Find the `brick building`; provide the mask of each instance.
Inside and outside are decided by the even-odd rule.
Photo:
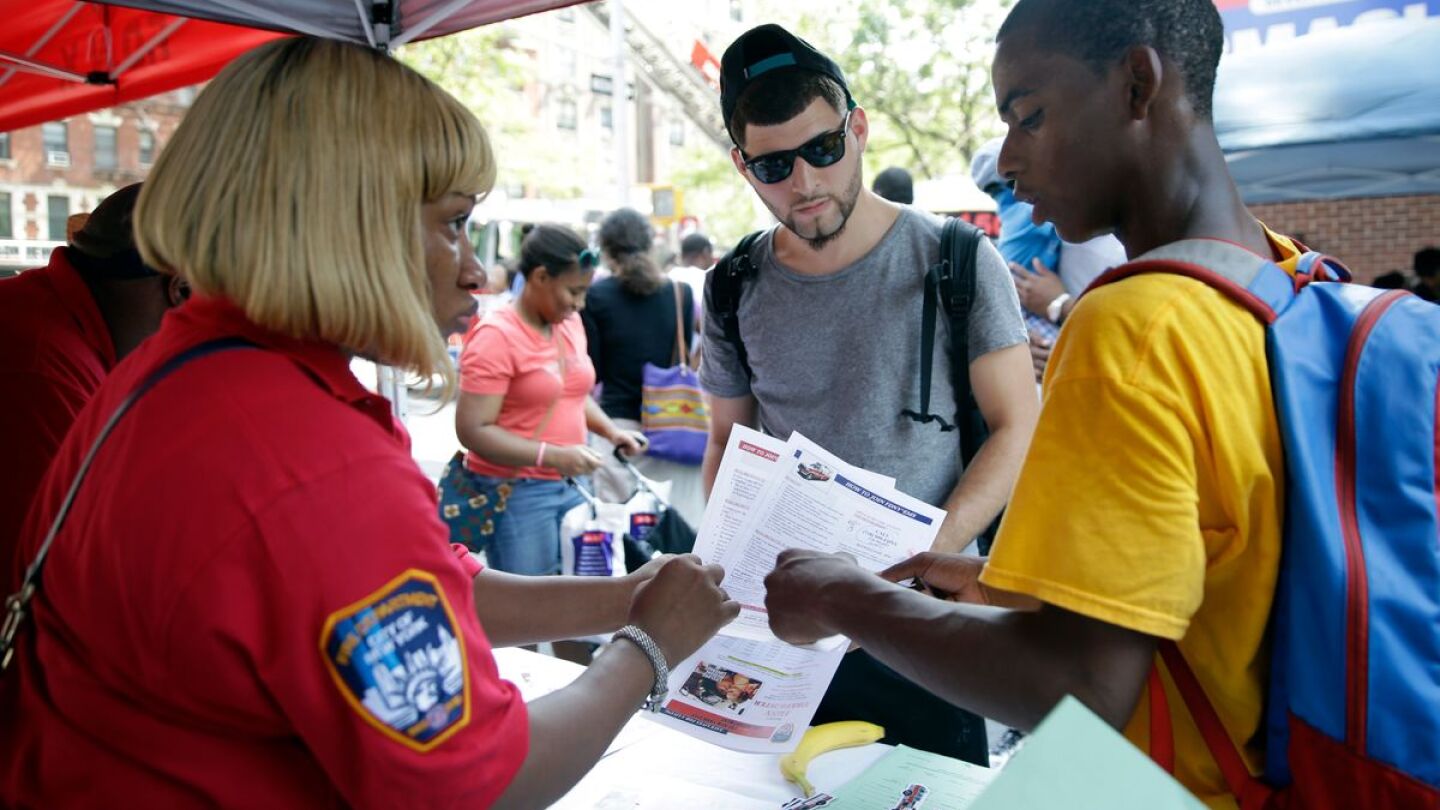
[[[45,264],[52,248],[64,241],[66,219],[72,214],[88,211],[115,189],[142,180],[193,99],[195,90],[188,88],[141,101],[20,130],[0,134],[0,275]]]
[[[1414,253],[1424,246],[1440,246],[1440,195],[1417,195],[1251,205],[1251,210],[1271,228],[1298,238],[1314,249],[1334,256],[1346,263],[1359,281],[1368,282],[1379,275],[1398,270],[1410,276]]]

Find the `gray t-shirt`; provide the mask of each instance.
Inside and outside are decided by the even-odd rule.
[[[797,430],[853,465],[897,478],[899,490],[939,506],[952,491],[960,473],[959,432],[942,433],[938,423],[921,424],[901,415],[902,410],[919,408],[919,364],[924,277],[938,258],[942,222],[936,217],[905,207],[890,230],[866,256],[837,272],[822,276],[800,275],[777,263],[773,251],[774,228],[755,243],[751,257],[758,275],[744,283],[738,313],[741,334],[755,378],[749,381],[717,318],[704,320],[706,352],[700,370],[701,387],[721,398],[755,395],[760,428],[782,439]],[[977,293],[969,325],[969,354],[971,359],[1027,340],[1018,300],[1008,269],[989,239],[980,241],[977,258]],[[951,377],[949,327],[942,311],[937,316],[930,411],[952,422],[956,409]]]

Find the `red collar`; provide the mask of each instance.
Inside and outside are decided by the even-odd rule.
[[[383,403],[388,420],[389,408],[388,401],[367,390],[355,377],[349,366],[349,356],[336,345],[319,341],[294,338],[256,324],[248,318],[238,306],[225,298],[197,295],[166,316],[167,320],[190,334],[183,340],[184,348],[218,337],[235,336],[244,338],[262,347],[285,355],[336,398],[348,403]]]

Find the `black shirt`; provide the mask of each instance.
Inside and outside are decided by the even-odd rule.
[[[599,281],[590,288],[582,315],[587,337],[589,354],[594,364],[598,381],[603,385],[599,405],[610,418],[640,419],[642,374],[645,362],[664,368],[676,365],[676,322],[674,281],[669,281],[649,296],[638,296],[624,289],[618,278],[612,277]],[[683,323],[687,354],[694,329],[694,301],[689,285],[680,284],[683,300]]]

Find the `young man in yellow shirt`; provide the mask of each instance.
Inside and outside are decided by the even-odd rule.
[[[1284,484],[1280,434],[1271,397],[1262,325],[1250,313],[1201,282],[1178,275],[1137,275],[1090,292],[1074,310],[1046,371],[1043,412],[991,559],[925,553],[885,574],[890,580],[915,579],[955,600],[939,601],[864,572],[846,558],[786,551],[766,583],[772,628],[795,643],[844,632],[881,660],[960,706],[1023,729],[1032,728],[1065,694],[1073,694],[1148,751],[1147,687],[1159,641],[1176,639],[1253,774],[1261,769],[1262,696],[1269,657],[1265,633],[1279,566]],[[1114,232],[1133,259],[1180,239],[1209,238],[1234,242],[1293,271],[1298,246],[1265,228],[1246,209],[1228,173],[1211,121],[1211,96],[1224,36],[1218,12],[1208,0],[1019,0],[999,32],[993,77],[1000,114],[1009,128],[998,170],[1068,242]],[[1176,777],[1212,807],[1235,807],[1222,776],[1166,674],[1162,679],[1173,711]]]

